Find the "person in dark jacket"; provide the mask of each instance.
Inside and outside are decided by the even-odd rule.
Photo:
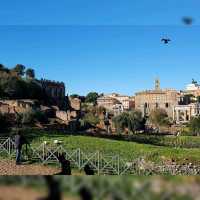
[[[26,141],[24,137],[24,135],[23,137],[21,133],[19,130],[15,136],[15,141],[16,155],[16,165],[20,165],[21,163],[21,155],[22,147],[25,143],[26,145]]]

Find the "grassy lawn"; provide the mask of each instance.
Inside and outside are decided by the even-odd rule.
[[[144,144],[133,142],[124,141],[120,141],[108,139],[98,138],[87,136],[65,135],[60,134],[56,135],[47,135],[43,136],[41,135],[37,135],[38,137],[32,140],[32,145],[37,146],[43,142],[41,141],[48,141],[52,144],[54,139],[62,141],[63,145],[67,149],[72,149],[81,148],[82,151],[91,153],[95,151],[99,151],[105,154],[112,155],[120,155],[121,157],[130,161],[139,157],[143,157],[151,161],[157,162],[166,161],[172,159],[179,163],[191,162],[193,163],[200,164],[200,148],[178,148],[162,146],[158,146],[149,144]]]

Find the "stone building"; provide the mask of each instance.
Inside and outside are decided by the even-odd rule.
[[[99,97],[97,100],[97,104],[98,106],[106,108],[108,110],[112,111],[114,106],[117,104],[120,104],[120,102],[116,99],[112,97],[108,96],[101,96],[103,97]]]
[[[200,104],[198,103],[192,103],[188,105],[177,105],[174,107],[173,114],[173,120],[176,124],[185,123],[186,123],[191,120],[192,117],[195,117],[199,115],[200,113]]]
[[[117,100],[122,104],[123,108],[123,110],[127,110],[126,111],[133,109],[135,105],[134,98],[135,97],[130,97],[126,95],[122,95],[115,93],[113,93],[109,95],[105,95],[112,98],[113,98]]]
[[[11,114],[18,113],[22,113],[28,110],[28,109],[32,109],[36,108],[37,101],[29,99],[21,99],[19,100],[0,100],[0,112],[4,114]]]
[[[143,113],[143,116],[148,116],[153,109],[160,108],[166,110],[167,113],[170,118],[173,118],[173,112],[174,106],[179,105],[180,93],[173,89],[161,89],[160,86],[160,82],[161,81],[157,80],[155,82],[155,89],[153,90],[149,90],[136,93],[135,98],[135,108],[139,110]]]
[[[186,84],[186,88],[183,92],[182,90],[182,95],[194,95],[192,96],[196,97],[200,96],[200,86],[197,82],[193,80],[192,83],[191,83],[187,85]]]
[[[49,97],[54,101],[53,103],[60,107],[64,107],[65,101],[66,100],[65,95],[65,84],[63,82],[59,82],[47,80],[46,79],[42,79],[41,78],[40,83],[43,89],[47,95]]]

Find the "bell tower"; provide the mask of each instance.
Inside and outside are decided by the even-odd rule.
[[[158,77],[155,81],[155,90],[160,90],[160,81]]]

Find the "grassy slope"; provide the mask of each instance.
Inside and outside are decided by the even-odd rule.
[[[141,144],[133,142],[119,141],[114,140],[97,138],[86,136],[67,136],[62,135],[56,136],[42,136],[32,142],[39,145],[40,141],[49,140],[53,141],[55,139],[62,140],[65,147],[70,149],[81,148],[81,150],[89,152],[100,151],[103,153],[116,155],[117,154],[121,155],[124,158],[129,160],[138,158],[143,156],[150,160],[158,162],[162,160],[174,159],[180,163],[185,162],[184,159],[188,159],[187,163],[191,161],[191,162],[200,164],[200,149],[195,148],[191,149],[181,148],[175,148],[158,146],[146,144]]]

